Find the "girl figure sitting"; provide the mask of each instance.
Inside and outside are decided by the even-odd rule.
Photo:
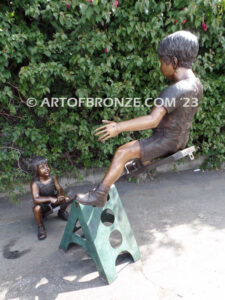
[[[68,213],[66,209],[69,204],[70,198],[64,194],[64,190],[60,185],[56,177],[50,173],[51,170],[49,166],[46,158],[40,156],[35,158],[32,162],[32,168],[33,178],[31,184],[31,191],[33,199],[33,211],[34,215],[38,228],[38,239],[45,239],[47,235],[45,227],[43,223],[43,218],[48,211],[51,210],[49,203],[52,207],[63,206],[58,212],[58,217],[64,220],[68,220]]]

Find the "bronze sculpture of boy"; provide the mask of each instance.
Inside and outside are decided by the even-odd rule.
[[[76,201],[85,205],[93,205],[101,207],[105,205],[110,187],[121,175],[125,164],[132,159],[138,159],[144,164],[156,158],[162,157],[168,154],[172,154],[179,150],[184,148],[188,142],[190,129],[193,118],[199,106],[203,93],[202,84],[192,71],[192,65],[198,53],[199,47],[197,36],[187,31],[179,31],[165,37],[160,43],[157,50],[161,65],[161,71],[166,78],[175,82],[162,91],[157,100],[159,105],[155,105],[149,115],[143,116],[122,122],[118,122],[103,120],[104,125],[95,130],[95,135],[100,135],[98,141],[105,141],[110,138],[117,136],[119,133],[127,131],[137,131],[149,129],[153,129],[153,135],[148,138],[138,140],[134,140],[119,147],[116,151],[112,160],[111,164],[104,177],[97,187],[85,194],[76,194]]]

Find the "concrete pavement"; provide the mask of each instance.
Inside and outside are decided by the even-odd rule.
[[[5,197],[0,199],[0,299],[33,299],[37,300],[66,299],[84,300],[82,299],[133,300],[151,299],[156,300],[170,300],[185,299],[192,300],[225,300],[225,171],[194,172],[190,170],[176,173],[155,174],[154,179],[137,184],[125,182],[120,182],[116,184],[141,252],[141,260],[133,264],[129,256],[122,256],[118,261],[118,279],[109,286],[99,278],[93,261],[81,247],[74,245],[65,253],[58,248],[66,223],[52,214],[45,223],[48,236],[45,241],[37,241],[36,228],[31,209],[32,205],[30,193],[26,194],[17,205],[9,202]],[[87,192],[93,185],[88,182],[84,185],[70,187],[70,193]]]

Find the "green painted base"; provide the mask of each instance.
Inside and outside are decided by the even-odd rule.
[[[116,260],[119,254],[125,252],[129,252],[135,262],[140,258],[140,252],[125,211],[123,207],[117,190],[114,184],[112,185],[106,205],[102,208],[82,205],[74,201],[71,206],[71,210],[67,224],[60,244],[60,248],[67,250],[70,243],[75,243],[83,247],[87,251],[94,261],[100,276],[110,284],[117,278],[116,265]],[[117,241],[112,239],[116,234],[121,237],[121,243],[117,245],[112,244]],[[77,233],[81,227],[83,235],[78,235]]]

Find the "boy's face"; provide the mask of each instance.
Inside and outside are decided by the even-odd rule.
[[[37,169],[39,176],[43,176],[45,177],[50,175],[50,172],[51,170],[47,163],[43,163],[43,164],[38,165]]]
[[[168,79],[173,79],[173,76],[175,72],[175,70],[172,64],[170,63],[171,64],[166,64],[166,62],[161,58],[159,58],[161,64],[160,69],[164,76]]]

